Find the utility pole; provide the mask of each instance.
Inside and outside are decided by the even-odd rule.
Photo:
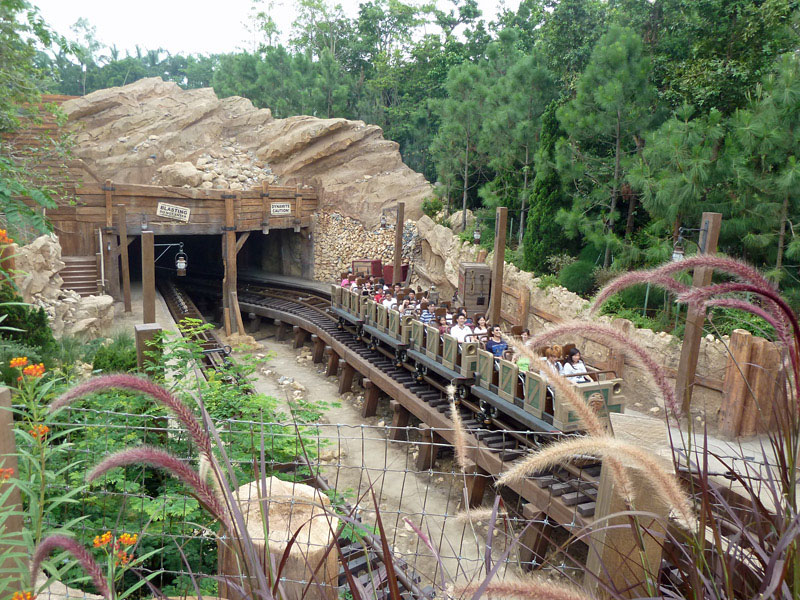
[[[688,415],[691,402],[705,315],[705,310],[689,305],[686,321],[684,336],[675,386],[676,396],[681,402],[683,414]],[[704,212],[701,219],[699,245],[700,254],[712,255],[716,253],[721,225],[722,215],[718,213]],[[699,267],[694,270],[693,274],[692,287],[703,287],[710,284],[712,280],[713,270],[706,267]]]
[[[404,202],[397,202],[397,216],[395,234],[394,259],[393,262],[393,282],[386,283],[403,283],[402,272],[402,257],[403,241],[404,219]]]
[[[501,304],[503,285],[503,280],[504,260],[506,243],[507,207],[498,207],[496,210],[496,223],[494,245],[494,252],[492,272],[491,288],[489,312],[490,321],[493,325],[500,323],[501,315]]]

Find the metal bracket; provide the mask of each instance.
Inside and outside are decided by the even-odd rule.
[[[236,199],[237,196],[234,194],[221,194],[221,199]]]
[[[107,234],[117,233],[117,228],[113,226],[110,227],[106,226],[102,227],[102,231]]]
[[[236,227],[234,226],[221,226],[221,230],[225,232],[230,231],[236,231]]]
[[[104,185],[100,188],[104,191],[115,191],[115,186],[108,186]]]
[[[261,192],[260,195],[261,198],[270,198],[270,192]]]

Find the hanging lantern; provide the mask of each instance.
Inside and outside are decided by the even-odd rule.
[[[380,219],[380,227],[383,229],[385,229],[387,225],[387,219],[385,214],[381,214]]]
[[[148,230],[148,222],[146,214],[143,213],[141,216],[141,230],[144,231]]]
[[[480,229],[476,224],[476,227],[473,233],[473,241],[476,245],[480,243],[481,239],[481,233]]]
[[[293,222],[293,229],[295,233],[300,233],[301,227],[301,223],[300,219],[295,219]]]
[[[183,251],[183,244],[181,243],[179,252],[176,254],[175,261],[176,268],[178,276],[186,276],[186,271],[188,264],[188,259],[187,255]]]
[[[672,262],[678,262],[682,261],[685,257],[685,252],[682,244],[683,238],[679,236],[678,239],[674,245],[672,253]]]
[[[261,224],[261,226],[262,234],[266,235],[269,234],[270,230],[270,226],[269,217],[265,217],[265,219]]]

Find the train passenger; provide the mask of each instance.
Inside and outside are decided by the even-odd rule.
[[[341,282],[341,287],[346,288],[350,287],[352,282],[351,280],[352,274],[352,270],[348,270],[348,271],[344,278]]]
[[[426,303],[428,304],[421,303],[420,321],[427,325],[431,323],[435,316],[436,305],[432,302]]]
[[[563,370],[562,365],[557,361],[560,357],[560,346],[554,346],[552,347],[548,347],[545,351],[545,355],[542,359],[542,370],[540,371],[543,377],[546,377],[546,373],[548,372],[561,375]]]
[[[589,377],[586,375],[587,371],[585,363],[582,361],[580,351],[576,348],[572,348],[568,353],[563,367],[562,374],[574,383],[587,383],[591,381]]]
[[[463,312],[459,312],[456,318],[456,325],[451,327],[450,334],[460,343],[464,342],[467,338],[467,336],[472,336],[472,329],[466,325],[466,316]]]
[[[473,329],[473,336],[472,341],[484,342],[488,340],[489,334],[486,319],[483,315],[477,316],[477,321],[476,325]]]
[[[521,342],[524,344],[529,340],[530,336],[530,330],[526,328],[527,329],[523,329],[520,335]]]
[[[438,326],[440,334],[445,334],[449,333],[450,327],[448,324],[447,318],[444,314],[438,318]]]
[[[383,299],[384,291],[382,286],[378,285],[377,284],[374,288],[374,298],[373,298],[376,303],[381,303]]]
[[[391,309],[396,308],[397,304],[396,300],[393,296],[392,291],[388,288],[384,290],[385,294],[382,304],[387,308],[387,310]]]
[[[501,358],[508,347],[507,342],[503,339],[501,329],[499,326],[495,325],[492,329],[491,337],[487,341],[485,346],[487,351],[491,352],[495,357]]]

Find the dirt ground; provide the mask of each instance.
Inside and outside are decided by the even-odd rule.
[[[465,481],[444,448],[434,470],[417,472],[415,468],[417,431],[411,431],[410,441],[394,442],[388,440],[385,426],[391,422],[388,399],[381,400],[377,416],[365,419],[361,416],[363,389],[357,382],[353,387],[354,392],[339,396],[337,378],[325,378],[323,365],[313,365],[310,346],[295,350],[291,342],[276,342],[272,328],[268,327],[255,336],[265,353],[272,353],[272,357],[263,369],[256,386],[260,392],[276,397],[285,408],[290,397],[302,396],[328,403],[323,419],[322,434],[332,442],[319,452],[324,474],[331,486],[348,497],[349,502],[358,504],[362,518],[369,523],[375,523],[375,505],[369,489],[374,491],[389,540],[398,554],[426,579],[441,581],[441,574],[436,559],[416,532],[403,519],[408,519],[424,533],[438,550],[447,579],[469,580],[483,569],[486,525],[485,521],[467,522],[459,506]],[[497,555],[509,538],[499,533],[494,550]]]

